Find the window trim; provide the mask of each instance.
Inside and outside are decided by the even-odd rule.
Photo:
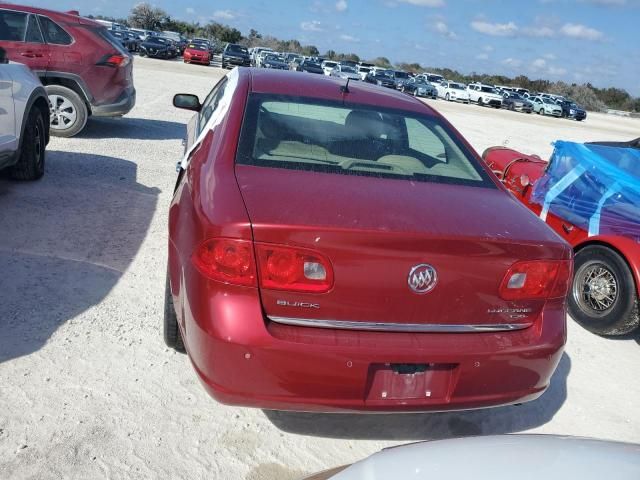
[[[224,76],[216,83],[209,93],[205,98],[202,103],[202,108],[198,114],[197,121],[197,137],[201,134],[208,122],[215,112],[216,108],[213,109],[210,116],[203,123],[202,119],[203,119],[202,113],[204,110],[207,100],[211,99],[211,102],[217,96],[223,86],[227,84],[228,80],[227,76]]]
[[[25,32],[25,38],[24,43],[26,43],[38,45],[48,45],[45,38],[44,33],[42,30],[39,19],[37,14],[29,13],[31,14],[28,14],[27,24]],[[34,18],[36,26],[37,26],[42,42],[30,42],[26,40],[29,27],[29,19]]]

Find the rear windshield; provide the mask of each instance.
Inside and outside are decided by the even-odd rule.
[[[495,187],[484,170],[478,165],[472,155],[448,128],[435,117],[402,111],[304,98],[252,94],[248,103],[236,163],[268,167],[427,182],[450,183],[486,187]]]
[[[248,51],[246,48],[239,45],[234,44],[230,44],[226,47],[228,52],[239,53],[248,53]]]
[[[88,29],[92,31],[98,35],[104,40],[113,48],[118,52],[126,56],[130,55],[129,54],[115,37],[111,33],[107,28],[103,27],[99,27],[89,26]]]

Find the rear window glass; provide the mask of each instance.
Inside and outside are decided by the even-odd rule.
[[[18,12],[0,10],[0,40],[9,41],[24,41],[27,24],[27,14]]]
[[[248,51],[246,48],[239,45],[234,44],[230,44],[226,47],[228,52],[239,53],[248,53]]]
[[[112,47],[118,52],[124,55],[128,55],[128,51],[124,49],[121,43],[112,35],[110,31],[103,27],[90,27],[90,29],[100,36],[104,40]]]
[[[43,16],[39,16],[40,23],[43,31],[44,37],[47,43],[58,45],[69,45],[73,43],[73,39],[64,29],[54,22],[48,18]]]
[[[460,184],[473,186],[494,187],[486,172],[478,165],[472,155],[447,127],[436,118],[411,112],[301,98],[253,94],[249,99],[236,163],[267,167],[314,171],[347,175],[369,176],[417,181]]]

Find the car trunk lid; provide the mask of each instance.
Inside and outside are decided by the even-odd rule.
[[[236,174],[252,225],[255,242],[291,245],[319,252],[330,260],[334,274],[333,288],[326,293],[302,293],[261,289],[263,308],[268,317],[277,321],[315,320],[318,326],[398,330],[421,330],[466,331],[498,324],[503,329],[530,325],[542,309],[545,300],[509,302],[499,298],[499,287],[509,267],[519,260],[556,259],[568,258],[568,252],[562,241],[527,209],[500,189],[463,186],[237,165]],[[410,277],[411,270],[420,265],[429,265],[436,271],[437,281],[427,293],[418,294],[410,288],[412,282],[427,284],[434,279],[423,273],[423,279]]]

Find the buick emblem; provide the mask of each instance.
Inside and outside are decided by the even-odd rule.
[[[408,276],[408,287],[415,293],[422,294],[427,293],[434,289],[437,283],[437,272],[433,266],[426,264],[422,264],[412,267]]]

